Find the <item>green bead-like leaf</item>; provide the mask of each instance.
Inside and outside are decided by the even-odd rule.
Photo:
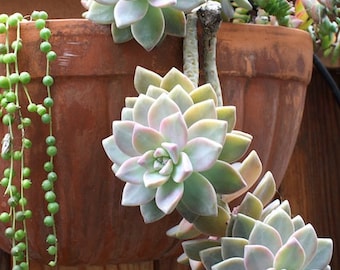
[[[160,86],[162,79],[162,77],[156,73],[140,66],[137,66],[135,71],[134,80],[134,86],[138,93],[141,94],[145,94],[147,91],[149,86],[152,85],[158,87]]]
[[[201,259],[199,254],[201,250],[204,250],[208,248],[215,247],[219,247],[220,245],[220,241],[216,240],[208,239],[194,239],[196,240],[192,240],[186,241],[182,243],[183,249],[185,253],[189,258],[193,260],[200,261]]]

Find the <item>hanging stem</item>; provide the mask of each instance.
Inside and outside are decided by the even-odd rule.
[[[215,90],[217,96],[218,102],[218,107],[223,105],[222,93],[220,83],[218,76],[216,61],[216,54],[217,34],[222,20],[221,13],[221,7],[218,2],[213,1],[209,1],[199,9],[197,13],[200,21],[203,27],[203,48],[204,66],[203,68],[206,82],[211,84]]]
[[[197,28],[197,15],[195,11],[187,15],[186,34],[184,38],[183,45],[183,71],[186,76],[192,81],[195,87],[198,87],[199,77],[199,60],[198,51]]]

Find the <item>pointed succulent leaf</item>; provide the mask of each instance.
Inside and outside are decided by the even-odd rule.
[[[188,207],[192,212],[202,216],[216,216],[218,211],[217,208],[217,199],[215,191],[213,187],[208,180],[198,173],[194,172],[184,181],[184,194],[182,198],[182,203]]]
[[[155,200],[157,205],[159,209],[161,209],[164,213],[169,214],[175,209],[178,203],[181,199],[183,195],[184,190],[184,186],[183,183],[176,183],[172,181],[167,181],[167,182],[158,188],[155,196]]]
[[[276,192],[276,184],[273,176],[271,172],[266,172],[266,174],[265,174],[257,185],[254,191],[253,190],[253,195],[260,199],[263,205],[267,205],[273,198]]]
[[[236,107],[234,106],[220,106],[216,108],[217,114],[217,119],[225,121],[229,122],[228,123],[228,132],[230,132],[234,129],[236,122]]]
[[[249,136],[243,136],[243,134],[237,133],[231,132],[233,133],[227,133],[225,138],[225,142],[221,153],[219,159],[230,163],[239,160],[246,152],[247,151],[252,140]]]
[[[274,264],[273,265],[275,269],[302,269],[305,259],[305,253],[302,247],[298,241],[294,238],[291,238],[287,243],[280,248],[277,253],[274,260]]]
[[[109,5],[105,5],[92,1],[87,12],[84,13],[86,19],[88,19],[96,23],[101,24],[111,24],[114,20],[114,6]]]
[[[217,160],[215,164],[209,169],[200,173],[207,178],[214,187],[216,191],[216,193],[221,194],[230,194],[235,192],[246,186],[246,183],[244,182],[242,177],[238,171],[234,169],[231,165],[223,161]]]
[[[141,214],[145,223],[151,223],[159,220],[163,218],[166,214],[159,209],[156,204],[154,200],[153,200],[148,203],[140,206],[140,208]]]
[[[133,109],[131,108],[124,107],[123,109],[122,107],[121,116],[121,120],[124,121],[133,121]]]
[[[134,107],[137,100],[137,97],[126,97],[125,100],[125,106],[128,108],[132,108]]]
[[[203,119],[199,121],[198,121],[191,126],[188,130],[189,140],[198,137],[204,137],[223,145],[225,140],[225,136],[227,129],[227,122],[219,120],[213,119]]]
[[[114,135],[117,146],[122,152],[129,156],[136,156],[139,154],[138,153],[133,146],[132,141],[133,140],[132,136],[135,123],[131,121],[114,121],[112,125],[113,125],[113,135]]]
[[[220,237],[225,236],[226,232],[226,225],[230,219],[230,215],[226,210],[219,206],[218,209],[218,215],[216,216],[201,216],[197,218],[194,222],[195,227],[204,234],[212,236],[216,236]]]
[[[279,250],[282,245],[282,241],[280,236],[278,232],[272,227],[262,222],[258,221],[256,221],[255,225],[252,231],[249,236],[249,244],[252,245],[259,245],[266,246],[274,255]]]
[[[148,0],[149,4],[156,7],[161,7],[161,8],[174,5],[175,3],[176,5],[176,0]]]
[[[267,247],[259,245],[247,245],[245,246],[244,255],[244,263],[246,267],[247,270],[258,270],[267,269],[273,266],[274,256],[273,254]]]
[[[141,166],[138,163],[138,161],[139,157],[134,157],[127,160],[121,165],[116,173],[116,176],[120,179],[126,182],[128,182],[134,184],[142,184],[143,182],[143,177],[146,170]]]
[[[152,98],[143,94],[140,94],[135,103],[133,109],[133,120],[138,123],[142,125],[148,126],[148,113],[149,109],[154,102],[156,100]]]
[[[163,15],[165,19],[165,33],[173,36],[184,37],[186,32],[186,28],[185,27],[186,23],[185,14],[182,12],[173,8],[162,8]]]
[[[197,230],[193,223],[188,222],[187,220],[183,218],[179,224],[173,227],[166,232],[167,236],[172,237],[183,240],[186,239],[192,239],[200,235],[202,233],[198,230]]]
[[[202,0],[189,0],[191,1],[185,0],[177,0],[177,4],[175,5],[175,9],[176,8],[183,11],[188,12],[192,11],[192,10],[200,5],[206,1]]]
[[[142,154],[150,150],[156,149],[161,146],[162,142],[164,142],[164,138],[161,133],[158,132],[154,129],[138,124],[136,124],[134,128],[133,133],[132,142],[135,149],[141,154]]]
[[[160,125],[160,131],[164,137],[166,141],[174,143],[177,145],[178,149],[182,149],[186,144],[188,139],[188,130],[186,124],[182,115],[180,112],[170,115],[163,119]],[[173,162],[177,163],[177,160]]]
[[[152,105],[149,110],[148,117],[149,126],[154,129],[159,130],[162,120],[168,116],[169,116],[178,112],[179,112],[179,109],[176,103],[170,99],[167,95],[163,94],[157,99],[155,101]]]
[[[143,176],[143,180],[146,187],[151,188],[156,188],[161,186],[167,182],[169,180],[170,176],[168,175],[163,175],[156,171],[146,171]]]
[[[234,220],[231,232],[232,237],[238,237],[248,239],[250,234],[253,229],[255,225],[256,220],[252,218],[242,214],[238,214],[235,220]]]
[[[131,28],[130,26],[123,28],[118,28],[114,22],[112,22],[111,25],[111,31],[112,37],[114,42],[119,44],[120,43],[124,43],[132,39],[133,37],[131,32]]]
[[[289,216],[293,216],[292,215],[290,204],[288,200],[283,200],[285,201],[281,202],[279,206],[277,207],[283,209]]]
[[[283,210],[281,209],[276,209],[270,214],[265,218],[264,222],[272,227],[279,233],[283,243],[285,243],[293,233],[294,231],[294,226],[290,216]]]
[[[133,24],[139,21],[147,14],[148,8],[148,2],[147,0],[135,1],[123,0],[119,0],[121,1],[118,1],[114,8],[114,14],[116,26],[119,28],[124,28]]]
[[[224,260],[235,257],[239,257],[243,258],[244,256],[244,247],[248,244],[248,240],[244,238],[234,237],[223,237],[221,238],[222,256],[223,260]]]
[[[184,241],[182,244],[183,249],[185,253],[189,258],[193,260],[200,261],[201,259],[199,254],[201,250],[204,250],[208,248],[215,247],[219,247],[220,245],[220,241],[216,240],[208,239],[194,239],[196,240],[192,240]]]
[[[127,206],[137,206],[145,204],[151,201],[155,196],[155,190],[153,189],[146,188],[143,184],[139,185],[132,184],[128,183],[126,183],[123,190],[122,196],[122,200],[121,204]]]
[[[112,135],[102,140],[102,144],[105,151],[105,152],[112,162],[117,163],[115,164],[120,165],[125,161],[130,158],[129,156],[124,153],[117,147],[114,136]]]
[[[162,77],[156,73],[140,66],[137,66],[135,71],[134,80],[134,86],[138,93],[140,94],[144,94],[146,93],[149,86],[152,85],[158,87],[160,86],[162,79]]]
[[[210,83],[207,83],[193,90],[190,94],[191,97],[195,104],[209,99],[213,100],[216,106],[217,106],[217,97],[216,93],[214,89]]]
[[[201,251],[200,252],[200,257],[203,264],[206,269],[211,269],[211,267],[217,263],[221,262],[223,260],[221,254],[221,247],[219,246],[217,247],[213,247],[205,249]]]
[[[333,242],[331,239],[327,238],[318,238],[317,243],[318,241],[317,247],[317,251],[311,262],[306,266],[305,265],[305,269],[327,269],[326,267],[330,262],[332,257],[333,251]]]
[[[174,143],[163,142],[161,145],[163,149],[165,149],[168,154],[170,158],[171,163],[175,165],[178,164],[180,157],[179,147],[178,144]],[[171,171],[172,173],[172,170]]]
[[[264,220],[269,214],[280,206],[280,200],[277,199],[275,200],[270,203],[263,209],[262,214],[260,220]]]
[[[303,219],[300,215],[295,216],[292,220],[292,221],[294,225],[294,230],[296,231],[305,226],[306,225]]]
[[[215,119],[217,118],[216,113],[214,102],[211,100],[207,100],[199,103],[197,103],[192,106],[184,113],[184,117],[186,121],[188,127],[189,127],[196,122],[203,119]]]
[[[160,98],[159,97],[163,94],[167,94],[169,93],[165,90],[159,87],[153,85],[149,85],[146,92],[146,95],[154,99]]]
[[[176,208],[176,211],[185,219],[189,222],[192,223],[199,217],[199,215],[195,213],[186,205],[181,200],[178,204]]]
[[[187,154],[191,162],[194,171],[198,171],[198,172],[207,170],[211,168],[216,162],[222,147],[220,144],[208,139],[203,137],[198,137],[200,138],[195,138],[189,141],[188,142],[183,151]]]
[[[172,177],[175,182],[179,183],[184,181],[191,175],[193,171],[193,167],[189,158],[186,153],[182,152],[180,154],[179,161],[176,165],[173,170]]]
[[[195,88],[193,84],[190,79],[177,69],[173,67],[174,68],[171,68],[169,72],[164,76],[162,81],[160,87],[169,91],[175,87],[176,85],[180,85],[183,89],[189,93]]]
[[[108,5],[114,5],[120,0],[93,0],[101,4]]]
[[[194,104],[189,94],[185,91],[181,85],[176,85],[169,93],[169,97],[178,105],[182,114],[190,107]]]
[[[241,213],[246,215],[255,219],[259,219],[261,215],[263,208],[263,206],[260,200],[255,196],[251,193],[248,192],[242,201],[238,208],[238,213]]]
[[[146,15],[142,19],[131,25],[131,30],[134,38],[145,50],[150,51],[158,44],[162,37],[164,33],[165,25],[165,21],[161,9],[150,6],[148,7]],[[127,2],[141,2],[139,1],[131,1],[127,0]]]
[[[214,270],[223,270],[227,269],[234,270],[247,270],[244,265],[244,260],[243,258],[235,257],[236,258],[231,258],[214,265],[211,269]]]

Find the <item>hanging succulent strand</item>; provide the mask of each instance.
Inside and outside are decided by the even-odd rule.
[[[197,28],[197,12],[192,12],[187,15],[186,35],[183,41],[183,71],[186,76],[191,80],[195,87],[198,87],[199,79],[199,58],[198,51]]]
[[[218,106],[222,106],[223,102],[221,88],[217,70],[216,59],[217,32],[219,29],[222,19],[221,12],[221,8],[220,4],[214,1],[209,1],[200,8],[197,12],[198,17],[203,27],[203,50],[204,64],[203,68],[206,82],[211,84],[215,90],[218,98]]]

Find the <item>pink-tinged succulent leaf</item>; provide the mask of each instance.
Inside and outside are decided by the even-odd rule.
[[[143,184],[143,177],[145,172],[146,172],[145,168],[139,165],[138,161],[140,157],[134,157],[127,160],[121,165],[116,173],[116,176],[122,180],[126,182],[128,182],[132,184]]]
[[[122,195],[122,200],[121,204],[125,206],[137,206],[149,203],[150,201],[154,199],[156,190],[154,189],[146,188],[143,184],[139,185],[132,184],[128,183],[126,183],[123,190]]]
[[[163,145],[162,146],[167,152],[170,157],[170,160],[174,163],[172,164],[177,164],[179,162],[180,154],[179,150],[178,145],[174,143],[169,143],[165,142],[161,144]]]
[[[140,94],[144,94],[146,93],[149,86],[152,85],[158,87],[160,86],[162,79],[162,77],[156,73],[140,66],[137,66],[135,70],[134,81],[134,86],[138,93]]]
[[[294,230],[296,231],[305,226],[306,225],[303,219],[300,215],[295,216],[292,220],[292,221],[294,225]]]
[[[148,0],[149,4],[155,7],[163,8],[169,6],[175,5],[177,1],[175,0]]]
[[[189,94],[185,91],[181,85],[176,85],[169,93],[169,97],[178,105],[182,114],[190,107],[194,104]]]
[[[189,135],[188,139],[190,140],[197,137],[204,137],[211,140],[216,142],[222,145],[224,144],[228,125],[227,122],[219,120],[213,119],[202,119],[193,124],[188,130],[188,135]]]
[[[179,150],[183,148],[186,144],[188,139],[188,132],[186,124],[182,115],[180,112],[179,112],[168,116],[163,119],[160,124],[160,131],[164,137],[167,142],[169,142],[173,143],[177,145],[177,150]],[[174,160],[173,160],[176,164],[178,162]]]
[[[148,113],[149,109],[154,102],[156,100],[152,98],[143,94],[140,94],[137,99],[134,106],[133,111],[133,120],[138,123],[145,126],[148,126]]]
[[[184,0],[177,0],[177,4],[175,6],[177,9],[187,12],[193,11],[192,10],[205,2],[204,0],[190,0],[192,1]]]
[[[164,18],[165,18],[165,33],[173,36],[184,37],[186,33],[186,21],[185,14],[182,12],[173,8],[163,8],[162,10]]]
[[[190,267],[191,270],[205,270],[205,268],[202,263],[201,261],[196,261],[188,259]],[[178,262],[180,262],[179,260]]]
[[[185,181],[192,173],[193,172],[193,168],[190,160],[186,153],[182,152],[181,151],[179,161],[174,168],[172,176],[173,180],[178,183]]]
[[[170,159],[168,160],[167,160],[163,166],[159,171],[159,174],[166,176],[170,176],[173,170],[174,165],[173,164],[172,160]]]
[[[277,253],[274,260],[274,264],[273,265],[275,269],[302,269],[306,256],[303,248],[300,244],[298,240],[293,237],[294,238],[290,238],[288,242],[280,248]]]
[[[135,124],[133,121],[114,121],[112,125],[113,125],[113,134],[115,138],[115,141],[119,149],[124,153],[129,156],[136,156],[140,154],[135,150],[135,149],[132,143],[133,139],[132,136]]]
[[[169,180],[170,176],[168,175],[161,175],[159,172],[155,171],[149,171],[145,172],[143,177],[144,185],[148,188],[156,188],[161,186],[167,182]]]
[[[274,255],[279,250],[283,243],[279,234],[274,228],[262,222],[258,221],[256,221],[253,229],[249,236],[249,244],[252,245],[259,245],[266,246]]]
[[[227,228],[227,224],[230,218],[230,213],[228,213],[228,211],[223,208],[219,206],[218,209],[218,215],[216,216],[199,216],[194,222],[195,227],[200,231],[205,234],[207,235],[221,237],[225,236],[226,230]]]
[[[129,156],[124,153],[117,147],[114,136],[112,135],[102,140],[102,144],[105,151],[110,160],[118,165],[120,165],[125,161],[130,158]]]
[[[149,126],[154,129],[156,130],[160,130],[160,126],[163,119],[171,115],[179,112],[179,109],[176,103],[170,99],[167,95],[163,94],[153,103],[149,110],[148,118]]]
[[[252,139],[244,133],[236,132],[226,133],[224,140],[226,142],[222,143],[223,147],[222,151],[219,157],[219,159],[227,162],[230,163],[234,162],[238,160],[245,154],[249,147],[251,143]]]
[[[218,106],[220,107],[216,107],[217,115],[217,119],[225,121],[229,122],[228,123],[228,128],[227,132],[231,132],[235,127],[236,123],[236,107],[234,106]]]
[[[138,153],[142,154],[150,150],[156,149],[161,146],[161,143],[164,142],[164,139],[161,133],[160,133],[154,129],[138,124],[135,124],[134,130],[133,131],[132,142],[133,146],[136,150]]]
[[[215,164],[209,169],[201,172],[202,175],[208,179],[210,183],[215,187],[216,193],[221,194],[230,194],[235,192],[246,186],[246,183],[244,182],[242,177],[237,170],[236,170],[229,164],[223,161],[217,160]]]
[[[214,270],[223,270],[227,269],[234,270],[247,270],[244,265],[244,259],[235,257],[236,258],[231,258],[214,265],[211,269]]]
[[[159,98],[162,94],[167,94],[169,93],[165,90],[159,87],[153,85],[149,85],[149,87],[147,89],[146,94],[147,96],[152,98],[155,99]]]
[[[272,213],[268,215],[264,221],[264,222],[272,227],[279,233],[283,243],[287,242],[287,241],[294,231],[294,226],[290,216],[283,210],[281,209],[277,209],[272,212]]]
[[[133,24],[139,21],[147,14],[148,8],[149,6],[147,1],[145,0],[139,1],[119,0],[115,6],[114,9],[114,14],[116,26],[119,28],[124,28]]]
[[[193,84],[190,79],[177,69],[173,67],[170,70],[163,78],[160,87],[168,91],[171,91],[175,86],[180,85],[183,89],[189,93],[195,88]]]
[[[123,109],[122,107],[121,116],[121,120],[124,121],[133,121],[133,109],[131,108],[124,107]]]
[[[318,238],[317,243],[318,241],[317,250],[317,251],[311,262],[306,266],[305,265],[305,269],[327,269],[326,267],[330,262],[332,257],[333,251],[333,242],[331,239],[327,238]]]
[[[131,32],[131,28],[130,26],[123,28],[118,28],[114,22],[112,22],[111,25],[111,31],[112,37],[114,42],[119,44],[120,43],[124,43],[132,39],[133,39],[132,33]]]
[[[186,239],[192,239],[202,234],[201,233],[200,231],[196,229],[194,225],[183,218],[178,225],[175,226],[170,229],[166,232],[167,236],[172,237],[183,240]]]
[[[169,180],[163,185],[158,188],[155,197],[155,201],[159,209],[161,209],[165,214],[169,214],[174,211],[178,203],[181,199],[183,195],[184,190],[184,186],[183,183],[176,183],[173,181]]]
[[[247,245],[245,246],[244,255],[244,263],[246,267],[247,270],[262,270],[267,269],[273,266],[274,256],[272,253],[267,247],[259,245]]]
[[[219,246],[217,247],[213,247],[200,251],[200,254],[201,260],[203,264],[206,269],[211,269],[212,266],[222,261],[221,252],[221,247]]]
[[[155,163],[154,154],[154,150],[150,150],[146,152],[141,156],[139,157],[138,161],[137,161],[139,165],[144,167],[147,170],[153,170],[154,168],[154,161]]]
[[[188,156],[190,160],[193,167],[193,170],[199,172],[207,170],[211,168],[216,162],[222,148],[220,144],[206,138],[200,137],[199,138],[195,138],[189,141],[188,142],[184,149],[184,151]]]
[[[232,237],[238,237],[248,239],[251,232],[255,225],[256,220],[252,218],[247,216],[240,213],[237,216],[232,227],[231,233]]]
[[[245,196],[238,208],[238,213],[241,213],[246,215],[257,220],[258,219],[260,218],[263,208],[262,202],[255,196],[252,193],[248,192]]]
[[[312,225],[311,224],[307,224],[307,225],[293,233],[291,237],[297,240],[302,247],[305,253],[305,264],[308,264],[312,259],[315,255],[317,251],[318,242],[317,241],[317,235]]]
[[[195,104],[189,108],[188,109],[184,114],[184,118],[189,128],[192,125],[196,122],[203,119],[217,119],[217,117],[214,102],[213,100],[208,100]]]
[[[131,25],[131,31],[135,40],[142,46],[145,50],[150,51],[158,44],[163,36],[165,27],[165,21],[161,10],[162,9],[150,6],[149,7],[146,14],[142,19]],[[139,1],[128,1],[131,2],[141,2]]]
[[[140,206],[140,211],[142,216],[145,223],[151,223],[159,220],[163,218],[166,214],[158,208],[154,200],[153,200],[148,203]]]
[[[191,97],[195,104],[209,99],[213,100],[215,105],[217,106],[217,97],[216,93],[214,89],[210,83],[207,83],[193,90],[190,94]]]
[[[244,238],[236,237],[223,237],[221,238],[222,256],[223,260],[224,260],[235,257],[239,257],[243,258],[244,256],[244,247],[248,244],[248,240]]]
[[[94,23],[103,24],[111,24],[114,20],[114,6],[111,6],[100,4],[94,1],[92,1],[87,12],[84,13],[85,18],[90,20],[94,22]]]
[[[271,172],[267,171],[265,174],[257,185],[253,193],[256,197],[260,199],[263,205],[266,205],[271,202],[276,192],[276,184],[273,176]]]
[[[193,240],[190,240],[182,242],[182,246],[185,253],[189,258],[193,260],[199,261],[201,260],[200,255],[200,251],[209,248],[214,247],[218,247],[220,246],[220,242],[219,240],[207,239],[197,239]]]

